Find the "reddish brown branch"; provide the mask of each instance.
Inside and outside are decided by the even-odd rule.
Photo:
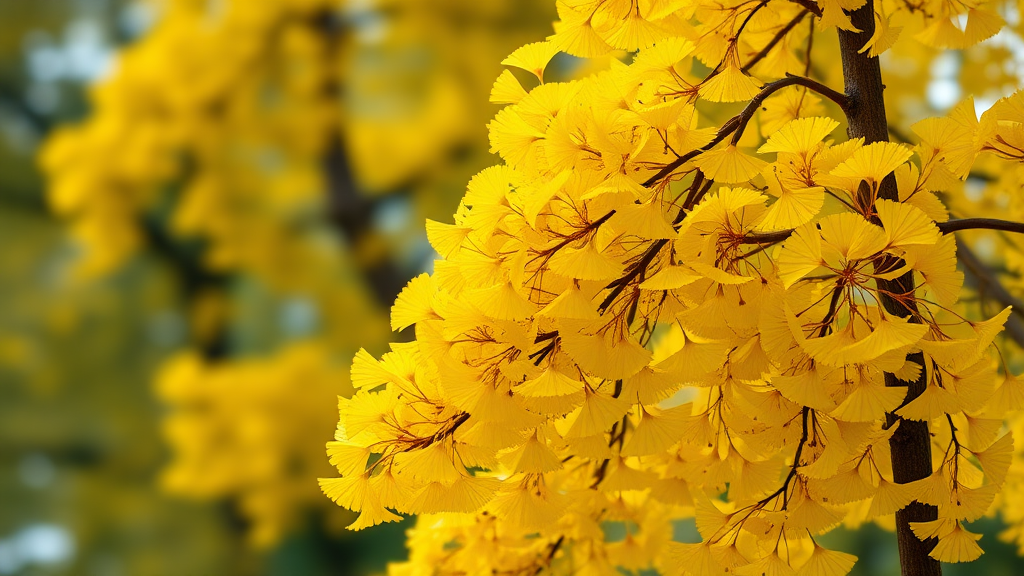
[[[779,90],[791,86],[803,86],[831,100],[837,104],[845,111],[850,105],[849,99],[844,95],[819,82],[805,77],[789,75],[786,77],[766,84],[741,112],[724,123],[712,141],[703,147],[698,149],[689,151],[668,164],[643,183],[644,187],[649,187],[670,175],[681,166],[698,155],[710,150],[723,141],[728,135],[733,134],[732,144],[738,142],[747,124],[766,98]]]

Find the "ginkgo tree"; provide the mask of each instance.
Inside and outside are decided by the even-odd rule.
[[[361,350],[351,367],[355,395],[340,400],[340,422],[327,451],[340,476],[319,480],[327,496],[360,514],[352,530],[420,514],[409,540],[410,560],[392,567],[392,574],[611,574],[655,568],[665,575],[844,575],[857,558],[823,546],[818,537],[838,526],[892,518],[904,575],[939,575],[942,562],[972,561],[983,553],[967,524],[985,515],[1013,476],[1015,411],[1024,407],[1023,383],[1012,373],[1022,340],[1013,307],[1021,258],[1013,237],[1024,224],[987,216],[1021,213],[1020,179],[1024,148],[1024,95],[1014,94],[987,106],[980,118],[970,97],[945,116],[917,121],[907,142],[891,141],[880,56],[889,50],[931,59],[938,49],[965,49],[994,36],[1017,7],[985,2],[831,0],[561,0],[553,36],[513,52],[491,92],[491,102],[505,104],[489,126],[491,146],[504,162],[473,177],[451,223],[427,222],[427,235],[442,259],[403,289],[392,310],[393,329],[415,328],[415,340],[397,343],[379,359]],[[560,51],[592,62],[585,75],[565,82],[544,81],[548,62]],[[983,233],[1003,251],[1006,271],[996,273],[965,241]],[[694,516],[701,542],[673,542],[673,521]],[[966,270],[979,291],[960,300]],[[624,526],[624,538],[608,538],[608,523]],[[1003,342],[1004,325],[1017,343]]]

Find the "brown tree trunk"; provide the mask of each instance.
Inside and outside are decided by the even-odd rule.
[[[868,0],[866,4],[850,14],[853,25],[862,32],[856,33],[839,30],[839,38],[846,92],[852,103],[848,116],[850,137],[864,137],[867,143],[889,140],[879,60],[859,52],[874,31],[873,0]],[[888,425],[900,424],[890,441],[894,482],[907,483],[929,476],[932,472],[931,443],[927,422],[908,421],[890,413],[887,417]],[[903,576],[941,576],[941,564],[928,555],[936,542],[919,540],[910,529],[909,523],[937,520],[937,508],[914,502],[896,513],[896,530]],[[920,378],[908,386],[889,373],[885,374],[885,386],[907,386],[907,395],[904,404],[918,397],[927,387],[925,371],[922,369]],[[878,281],[878,288],[895,294],[910,294],[914,288],[914,279],[911,272],[891,281]],[[882,303],[887,312],[900,317],[911,317],[916,310],[914,303],[903,304],[891,298],[881,297]],[[883,199],[899,200],[895,179],[891,174],[880,186],[879,197]],[[923,357],[919,352],[907,359],[923,365]]]

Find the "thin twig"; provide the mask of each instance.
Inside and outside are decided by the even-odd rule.
[[[767,56],[776,45],[808,14],[810,13],[808,9],[804,9],[780,30],[750,61],[741,68],[744,73],[748,72],[751,68]]]

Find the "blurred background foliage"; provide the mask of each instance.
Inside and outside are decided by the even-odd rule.
[[[491,163],[484,125],[497,109],[486,98],[503,58],[515,48],[548,35],[555,8],[551,0],[0,0],[0,392],[0,574],[160,575],[165,574],[315,575],[380,573],[389,560],[401,559],[406,522],[354,533],[341,530],[354,519],[320,494],[314,478],[331,473],[323,448],[336,426],[336,395],[347,393],[347,364],[360,345],[379,355],[391,336],[386,310],[407,279],[430,268],[433,256],[422,230],[425,217],[447,221],[470,176]],[[915,119],[956,102],[950,95],[975,67],[960,61],[908,71],[930,87],[925,101],[916,90],[898,94],[903,114]],[[895,545],[891,536],[875,528],[833,535],[861,557],[858,574],[896,574]],[[994,542],[999,520],[984,521],[987,555],[967,569],[995,575],[1020,573],[1012,547]],[[572,75],[573,60],[560,56],[551,77]],[[932,55],[902,55],[926,63]]]
[[[3,305],[0,309],[0,574],[367,574],[403,555],[403,524],[359,534],[340,531],[352,518],[321,495],[314,478],[331,470],[323,448],[336,426],[336,396],[347,391],[347,366],[358,344],[381,351],[390,334],[386,309],[407,279],[429,267],[432,254],[421,229],[424,217],[446,218],[471,175],[489,163],[483,125],[494,111],[485,98],[505,54],[548,31],[554,10],[547,2],[410,2],[44,0],[0,3],[0,216]]]

